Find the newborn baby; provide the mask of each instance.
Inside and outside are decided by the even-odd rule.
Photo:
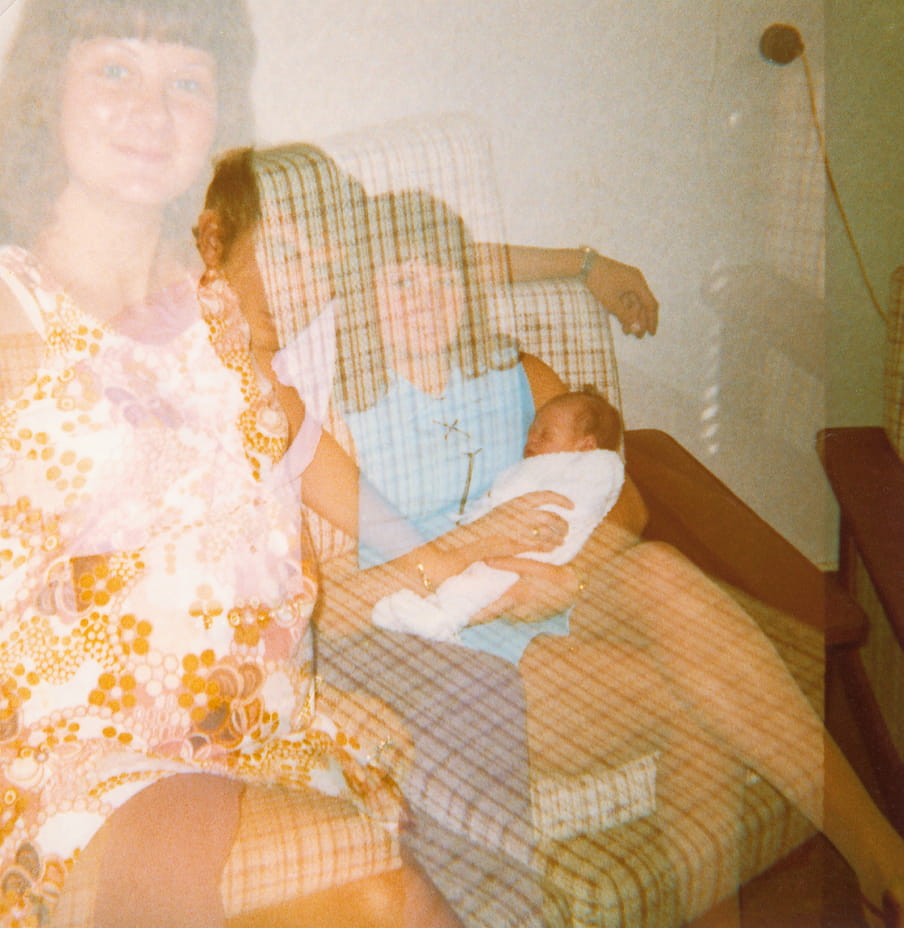
[[[601,396],[587,392],[572,392],[555,397],[538,410],[528,433],[523,460],[501,472],[489,492],[466,510],[464,521],[473,521],[502,503],[532,491],[552,490],[572,500],[574,508],[547,507],[568,521],[569,531],[561,544],[549,552],[527,552],[521,556],[556,564],[565,564],[575,557],[594,529],[616,502],[624,482],[624,466],[616,451],[621,437],[620,414]],[[519,577],[514,572],[495,569],[479,561],[440,585],[436,592],[423,597],[409,590],[401,590],[381,599],[373,609],[373,623],[389,630],[402,631],[441,641],[455,641],[474,615],[500,597]]]

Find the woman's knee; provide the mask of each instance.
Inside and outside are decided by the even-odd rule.
[[[230,919],[227,928],[296,928],[302,924],[306,928],[420,928],[428,925],[432,928],[455,928],[460,924],[444,899],[412,858],[403,854],[402,864],[392,870],[346,884],[318,891],[263,909]]]
[[[97,926],[123,925],[126,914],[134,925],[161,926],[172,924],[222,925],[222,905],[219,892],[220,875],[237,830],[242,783],[224,777],[205,774],[183,774],[157,781],[130,799],[108,819],[97,839],[103,846],[97,888],[95,911]]]
[[[687,567],[691,566],[691,562],[676,548],[667,542],[654,540],[641,542],[626,552],[627,557],[649,568],[658,568],[662,570],[669,570],[679,567],[683,570]]]
[[[207,850],[220,850],[225,858],[238,823],[240,800],[245,787],[240,781],[217,775],[198,773],[169,776],[150,785],[134,796],[113,814],[105,827],[112,831],[112,837],[138,843],[126,845],[138,849],[148,849],[164,845],[177,856],[190,853],[194,845],[204,843]]]

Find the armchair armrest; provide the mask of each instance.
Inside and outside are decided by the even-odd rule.
[[[491,310],[501,330],[516,337],[522,350],[542,358],[573,390],[591,383],[603,393],[612,404],[621,410],[621,399],[616,358],[608,314],[596,302],[584,285],[578,279],[553,279],[518,283],[496,289],[492,297]]]
[[[827,428],[818,434],[818,451],[841,509],[842,541],[840,556],[840,572],[849,589],[855,589],[853,557],[856,550],[863,560],[899,644],[904,649],[904,579],[900,567],[901,552],[904,548],[904,465],[882,428],[876,427]]]
[[[864,613],[833,576],[820,570],[749,507],[674,439],[659,430],[628,430],[625,435],[626,467],[648,506],[650,516],[644,538],[671,543],[707,573],[734,586],[824,632],[827,646],[860,645],[865,639],[868,624]]]

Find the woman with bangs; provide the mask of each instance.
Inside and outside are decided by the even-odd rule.
[[[383,775],[376,744],[388,733],[403,743],[389,714],[371,702],[365,731],[355,703],[312,683],[308,632],[317,576],[304,544],[300,513],[300,474],[316,451],[317,435],[288,421],[275,387],[254,368],[246,330],[236,317],[213,317],[197,301],[198,269],[188,233],[211,150],[247,139],[252,128],[248,90],[254,41],[242,0],[32,0],[9,52],[0,97],[5,136],[0,159],[0,200],[6,245],[0,251],[0,913],[0,925],[123,926],[454,925],[458,920],[400,847],[403,810],[397,787]]]

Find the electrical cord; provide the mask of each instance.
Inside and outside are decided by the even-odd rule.
[[[817,134],[820,151],[829,188],[839,213],[848,240],[857,262],[860,274],[869,294],[872,304],[881,318],[886,321],[886,314],[881,306],[871,282],[859,247],[842,201],[829,160],[825,139],[819,117],[814,82],[805,48],[801,48],[800,55],[804,69],[813,121]]]

